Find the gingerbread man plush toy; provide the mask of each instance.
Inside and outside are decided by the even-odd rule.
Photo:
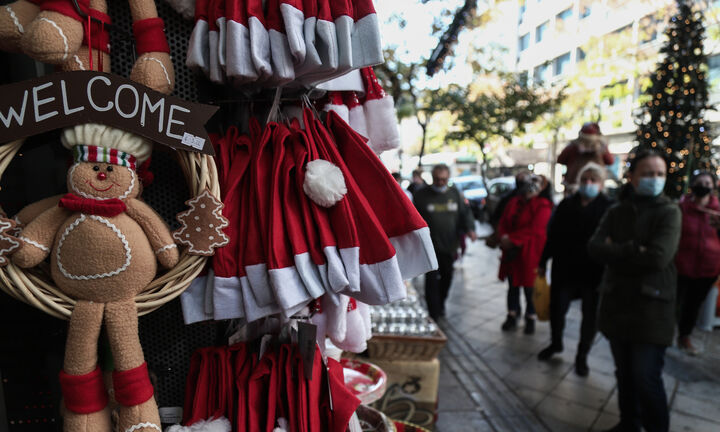
[[[179,259],[179,252],[165,223],[150,207],[139,199],[141,184],[135,169],[151,155],[151,143],[145,139],[117,129],[97,124],[86,124],[64,130],[62,138],[63,145],[73,150],[75,162],[68,171],[67,182],[69,193],[26,225],[21,234],[23,245],[12,257],[14,263],[22,268],[34,267],[50,255],[52,278],[60,290],[77,301],[70,319],[63,370],[60,379],[64,400],[64,431],[69,432],[111,432],[111,425],[107,393],[97,361],[97,340],[104,321],[111,347],[115,368],[112,376],[115,399],[118,403],[119,431],[160,431],[160,421],[138,334],[137,310],[134,299],[155,277],[158,263],[167,268],[175,266]]]

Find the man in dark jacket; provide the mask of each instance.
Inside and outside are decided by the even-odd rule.
[[[563,351],[563,333],[565,325],[565,319],[571,300],[580,298],[582,302],[582,322],[575,363],[575,372],[582,377],[588,375],[587,356],[593,344],[596,333],[597,290],[604,268],[590,258],[587,251],[587,244],[611,202],[603,192],[603,184],[605,177],[605,167],[591,162],[581,169],[578,175],[578,191],[564,199],[558,206],[548,228],[548,236],[539,265],[538,274],[542,275],[546,273],[547,260],[552,259],[552,283],[550,307],[551,344],[537,355],[539,360],[548,360],[555,354]]]
[[[599,329],[609,340],[616,368],[620,422],[612,431],[625,431],[640,432],[642,426],[647,432],[667,432],[669,428],[669,413],[662,377],[665,349],[672,344],[675,324],[676,272],[674,261],[681,233],[681,212],[677,205],[663,194],[667,166],[662,157],[656,153],[641,151],[631,161],[629,171],[630,184],[622,191],[620,203],[610,208],[587,245],[590,257],[606,265],[600,286]]]
[[[453,265],[459,244],[459,238],[461,234],[467,234],[474,242],[477,238],[474,229],[474,219],[470,210],[466,204],[462,195],[454,186],[448,186],[450,173],[447,165],[441,164],[435,166],[432,171],[433,182],[430,186],[414,191],[414,204],[428,225],[438,262],[438,270],[426,273],[425,296],[429,314],[435,321],[444,316],[445,312],[445,301],[448,295],[453,275]]]

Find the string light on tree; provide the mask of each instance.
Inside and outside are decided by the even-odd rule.
[[[703,70],[707,69],[707,60],[703,48],[704,28],[701,14],[695,14],[692,10],[694,2],[690,0],[677,0],[677,10],[666,31],[667,41],[660,51],[661,61],[657,64],[656,71],[651,74],[651,84],[647,91],[652,100],[638,108],[636,116],[638,148],[656,149],[668,155],[669,172],[666,184],[666,194],[677,197],[685,190],[690,172],[700,168],[709,168],[713,166],[713,159],[711,141],[714,137],[702,118],[708,108],[708,85],[704,78]]]

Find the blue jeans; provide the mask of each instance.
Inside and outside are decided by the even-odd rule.
[[[636,343],[616,340],[610,340],[611,351],[615,362],[618,391],[618,402],[622,427],[621,431],[634,432],[640,432],[642,427],[648,432],[667,432],[669,428],[669,413],[662,375],[666,347],[661,345]]]

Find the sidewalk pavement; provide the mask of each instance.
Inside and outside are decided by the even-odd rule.
[[[574,373],[574,359],[581,316],[578,302],[574,302],[568,314],[564,341],[565,351],[548,362],[539,362],[536,354],[549,343],[549,323],[538,323],[535,335],[524,335],[521,329],[508,333],[499,330],[506,314],[506,284],[497,280],[499,252],[477,242],[469,247],[466,255],[456,266],[455,277],[447,305],[447,321],[440,324],[448,337],[448,344],[440,355],[441,365],[437,432],[486,431],[603,431],[619,422],[614,365],[607,340],[599,334],[589,357],[590,376],[583,378]],[[664,380],[671,409],[671,432],[720,432],[720,330],[705,332],[695,330],[694,342],[705,351],[698,357],[690,357],[673,347],[667,350]]]

